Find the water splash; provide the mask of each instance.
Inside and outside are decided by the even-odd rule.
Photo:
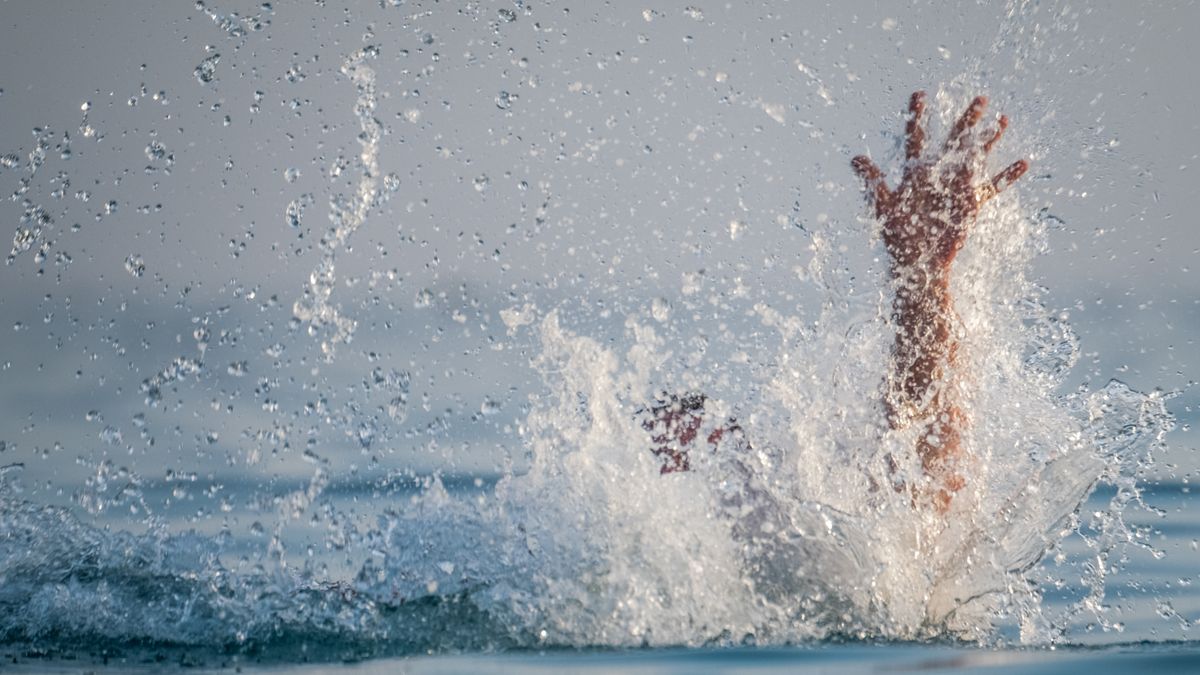
[[[350,199],[340,195],[331,200],[329,216],[333,226],[320,241],[321,259],[311,273],[301,296],[293,305],[293,314],[299,321],[308,324],[311,335],[324,334],[320,344],[324,358],[333,359],[337,345],[351,341],[358,322],[342,313],[338,306],[330,302],[336,283],[335,264],[338,251],[346,246],[352,235],[366,220],[372,208],[376,207],[381,195],[379,188],[381,174],[378,161],[379,145],[383,132],[382,125],[374,115],[377,102],[375,71],[367,64],[379,54],[375,46],[367,46],[355,52],[343,63],[341,71],[354,84],[358,94],[354,107],[354,113],[360,128],[358,139],[361,149],[359,156],[360,175],[356,192]],[[288,207],[287,220],[294,227],[298,227],[305,203],[293,201]]]

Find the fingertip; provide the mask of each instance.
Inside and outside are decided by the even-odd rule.
[[[852,158],[851,165],[856,172],[865,178],[870,178],[875,172],[875,167],[873,162],[865,155],[860,155]]]
[[[926,93],[922,90],[918,90],[911,95],[909,108],[911,112],[918,113],[918,114],[922,112],[924,108]]]
[[[1023,175],[1028,169],[1030,165],[1028,161],[1024,159],[1022,159],[1015,162],[1010,169],[1011,176],[1010,180],[1015,180]]]
[[[998,124],[1001,131],[1005,130],[1009,123],[1009,118],[1005,115],[1002,114],[999,119]]]
[[[982,95],[975,97],[969,107],[970,121],[972,125],[981,118],[988,104],[988,98]]]

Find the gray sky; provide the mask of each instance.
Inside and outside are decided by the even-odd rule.
[[[300,456],[308,446],[338,470],[406,467],[488,471],[519,446],[511,429],[524,417],[522,402],[535,385],[528,340],[508,339],[496,312],[519,302],[566,303],[572,323],[599,336],[618,335],[625,312],[644,309],[653,297],[680,299],[686,276],[702,268],[718,290],[739,279],[766,302],[803,305],[812,299],[788,297],[789,269],[805,259],[794,225],[829,219],[856,228],[860,197],[847,159],[866,150],[882,161],[895,159],[901,109],[909,91],[945,85],[963,98],[981,87],[1014,122],[999,161],[1030,155],[1035,167],[1021,188],[1024,205],[1054,214],[1048,250],[1033,266],[1051,305],[1068,311],[1086,352],[1070,383],[1119,378],[1140,389],[1184,389],[1171,405],[1185,423],[1196,418],[1200,324],[1196,171],[1200,90],[1186,66],[1196,58],[1197,3],[1091,3],[1084,9],[1057,3],[696,3],[474,3],[318,3],[144,2],[55,3],[0,1],[0,154],[14,153],[17,165],[0,169],[0,216],[11,233],[41,208],[51,219],[31,246],[1,270],[0,464],[24,462],[26,479],[48,498],[73,489],[105,459],[155,480],[171,471],[269,476],[312,473]],[[347,55],[366,44],[378,45],[376,116],[384,127],[378,164],[399,186],[339,252],[334,300],[360,327],[332,364],[321,363],[317,340],[292,324],[292,307],[318,263],[332,196],[352,193],[359,176],[355,87],[339,70]],[[198,359],[196,331],[208,331],[203,373],[163,387],[163,400],[148,408],[141,385],[181,359]],[[411,394],[404,423],[381,414],[399,392],[395,370],[409,373]],[[1176,432],[1170,462],[1194,471],[1196,435]],[[847,260],[865,270],[877,253],[866,232]],[[305,205],[297,228],[284,218],[292,202]],[[41,136],[46,157],[34,173],[29,162]],[[732,240],[728,223],[737,220],[746,232]],[[489,399],[499,413],[479,416]]]

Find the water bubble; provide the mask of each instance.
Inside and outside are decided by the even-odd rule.
[[[127,272],[132,276],[136,278],[142,277],[145,273],[146,267],[142,256],[135,254],[131,254],[125,259],[124,266]]]

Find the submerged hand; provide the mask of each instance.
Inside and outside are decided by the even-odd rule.
[[[982,205],[1026,172],[1028,164],[1024,159],[1015,162],[987,182],[977,185],[975,176],[982,169],[986,157],[1001,138],[1008,124],[1007,117],[1001,115],[995,128],[983,142],[970,132],[982,118],[987,105],[987,97],[976,97],[951,130],[938,157],[922,158],[926,133],[923,124],[925,93],[918,91],[911,96],[909,108],[911,114],[906,127],[906,164],[900,184],[894,191],[889,189],[879,168],[865,155],[852,159],[853,168],[864,180],[877,217],[882,221],[884,242],[892,261],[894,271],[917,266],[932,272],[944,272],[962,247],[968,232]]]

